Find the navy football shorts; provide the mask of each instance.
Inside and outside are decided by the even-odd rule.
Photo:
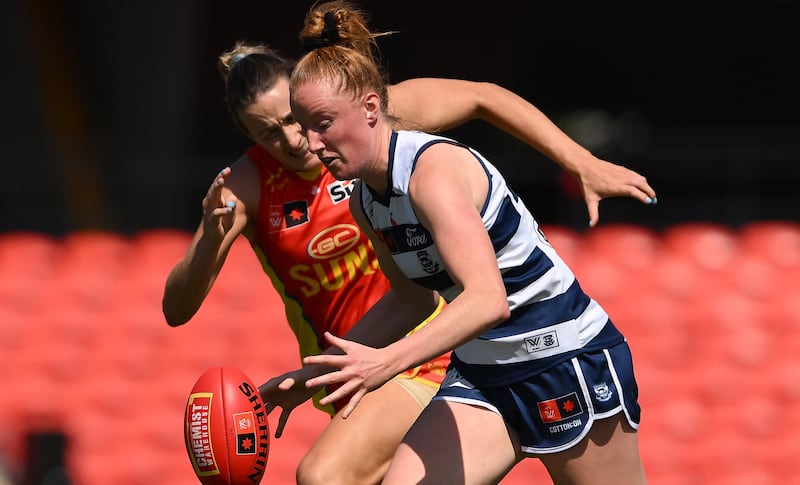
[[[563,451],[573,446],[586,436],[595,420],[612,416],[622,412],[631,426],[637,430],[640,419],[640,408],[638,402],[638,388],[634,377],[631,353],[627,342],[610,348],[581,354],[551,368],[526,380],[506,386],[477,388],[451,367],[434,400],[443,400],[474,405],[489,409],[501,415],[507,424],[519,434],[522,453],[529,454],[543,454]]]

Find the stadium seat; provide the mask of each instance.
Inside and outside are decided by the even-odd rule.
[[[615,262],[601,257],[587,257],[585,252],[581,257],[572,267],[574,273],[579,283],[584,290],[602,305],[611,307],[618,302],[629,299],[635,299],[639,291],[644,291],[650,280],[641,281],[632,277],[625,269]]]
[[[652,264],[658,245],[655,233],[646,229],[623,224],[616,224],[594,228],[582,235],[579,250],[570,264],[582,287],[594,298],[611,310],[617,301],[635,299],[640,295],[648,292],[652,281],[647,272]]]
[[[100,269],[106,272],[122,270],[129,260],[131,244],[127,237],[117,233],[97,230],[84,230],[70,233],[63,237],[61,244],[64,250],[62,263],[69,266],[71,270],[79,271],[85,268]]]
[[[160,229],[149,229],[138,232],[131,237],[132,251],[138,264],[143,264],[147,266],[153,265],[171,268],[179,260],[183,257],[194,235],[186,231],[162,228]]]
[[[719,224],[698,222],[680,224],[667,228],[662,234],[662,246],[667,251],[682,255],[703,269],[713,271],[721,270],[728,266],[736,255],[738,248],[735,230]]]
[[[13,232],[9,233],[0,233],[0,275],[5,275],[0,280],[0,307],[5,308],[13,307],[25,311],[34,311],[45,299],[43,295],[46,286],[42,284],[49,279],[54,272],[62,248],[55,238],[43,234],[24,232]]]
[[[542,230],[548,240],[565,262],[570,265],[574,264],[580,256],[583,244],[583,235],[574,230],[564,226],[554,225],[543,225]]]
[[[649,229],[640,226],[617,223],[618,224],[602,225],[592,229],[585,234],[582,248],[591,258],[605,259],[622,268],[630,274],[644,271],[649,269],[658,251],[659,241],[655,232]]]
[[[717,276],[704,270],[684,255],[662,250],[654,261],[647,273],[650,280],[652,291],[671,299],[677,304],[686,304],[697,298],[702,298],[708,288],[724,282]]]
[[[783,268],[800,268],[800,223],[791,221],[774,221],[766,221],[752,222],[742,227],[739,232],[739,239],[742,250],[764,259],[770,263]]]
[[[58,259],[58,254],[62,249],[58,240],[51,236],[42,233],[19,231],[0,233],[0,271],[14,271],[26,269],[20,273],[31,272],[38,264],[47,267]]]
[[[57,305],[79,307],[92,311],[103,311],[113,304],[112,293],[119,285],[123,284],[130,265],[130,244],[124,236],[104,231],[81,231],[66,235],[61,242],[63,250],[55,272],[48,283],[50,291],[45,298]]]

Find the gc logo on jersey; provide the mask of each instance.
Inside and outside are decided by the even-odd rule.
[[[349,199],[355,184],[356,180],[347,180],[341,181],[337,180],[327,185],[326,188],[328,194],[333,204],[337,204],[346,200]]]
[[[321,231],[311,239],[307,247],[307,254],[314,259],[330,259],[341,255],[352,249],[358,243],[361,234],[360,230],[356,225],[350,224],[337,224]]]

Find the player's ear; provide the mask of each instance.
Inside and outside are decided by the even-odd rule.
[[[362,105],[366,119],[371,126],[378,120],[381,110],[380,96],[372,90],[365,95],[364,96]]]

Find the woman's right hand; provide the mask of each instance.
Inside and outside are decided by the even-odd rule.
[[[231,167],[226,167],[217,176],[209,188],[205,197],[202,202],[203,212],[203,232],[206,237],[214,237],[218,240],[222,240],[232,224],[232,219],[236,205],[236,197],[232,195],[226,200],[223,194],[223,190],[227,178],[231,173]]]
[[[291,413],[295,408],[313,396],[319,388],[307,388],[305,384],[306,380],[316,375],[309,375],[307,368],[302,368],[270,379],[259,387],[259,391],[269,414],[278,406],[282,409],[275,432],[275,437],[280,438]]]

